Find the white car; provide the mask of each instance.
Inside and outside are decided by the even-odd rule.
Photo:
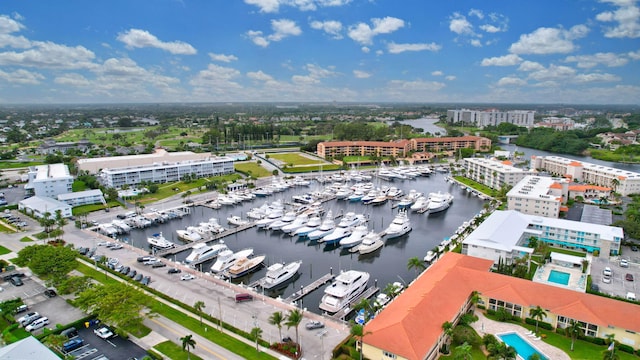
[[[612,275],[612,271],[610,267],[605,267],[603,271],[603,275],[606,277],[611,277]]]
[[[96,329],[94,329],[94,334],[103,339],[108,339],[114,336],[114,334],[108,327],[104,326],[101,327]]]
[[[31,332],[38,329],[42,328],[47,325],[49,324],[49,319],[46,317],[42,317],[34,321],[29,325],[25,327],[25,330]]]
[[[189,273],[186,273],[181,276],[181,280],[186,281],[190,280],[195,279],[195,276]]]
[[[611,277],[607,276],[603,276],[602,278],[602,282],[605,283],[609,284],[610,282],[611,284]]]
[[[619,264],[621,268],[622,267],[628,268],[629,267],[629,263],[628,260],[624,259],[621,259]]]

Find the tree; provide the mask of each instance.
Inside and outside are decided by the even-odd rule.
[[[39,224],[43,227],[43,231],[48,234],[51,232],[51,226],[55,225],[55,220],[50,212],[45,212],[38,220]]]
[[[546,317],[547,313],[540,306],[536,306],[536,308],[530,309],[529,314],[532,318],[536,320],[536,333],[538,333],[538,322]]]
[[[358,338],[360,345],[360,360],[364,359],[363,358],[363,339],[365,335],[370,334],[370,332],[365,332],[364,330],[364,326],[359,324],[354,324],[351,328],[350,330],[350,334]]]
[[[278,328],[279,334],[279,339],[281,339],[282,338],[281,331],[284,320],[285,322],[285,318],[282,313],[283,312],[277,311],[273,313],[272,313],[268,320],[270,324],[274,325]]]
[[[287,316],[285,324],[288,328],[293,327],[295,327],[296,337],[296,344],[299,344],[298,327],[303,318],[303,315],[301,311],[297,309],[293,309],[295,310],[290,310],[290,311]]]
[[[59,209],[55,211],[55,224],[57,225],[58,229],[58,235],[59,237],[62,233],[62,228],[67,224],[67,220],[62,216],[62,211]]]
[[[80,293],[78,297],[75,301],[76,305],[81,309],[94,314],[103,321],[119,327],[124,325],[131,326],[135,326],[141,324],[143,319],[140,314],[148,299],[145,295],[135,288],[119,282],[94,286]]]
[[[182,347],[183,351],[187,351],[188,359],[190,359],[190,349],[195,348],[196,343],[194,339],[193,340],[193,335],[185,335],[185,336],[180,338],[180,339],[182,343]]]
[[[77,266],[76,258],[77,253],[74,249],[67,247],[58,247],[47,245],[33,245],[22,249],[18,253],[18,257],[13,261],[18,265],[23,266],[27,266],[36,274],[40,276],[56,280],[62,278]]]
[[[398,295],[399,290],[401,290],[401,289],[398,285],[393,283],[388,283],[390,284],[387,284],[383,291],[386,294],[391,298],[393,298]]]
[[[571,337],[571,348],[570,346],[571,351],[574,351],[574,343],[577,337],[581,335],[583,332],[581,325],[577,322],[572,320],[565,330],[567,334]]]
[[[451,337],[453,333],[453,325],[451,322],[447,321],[441,325],[442,329],[444,332],[446,337],[445,344],[445,353],[449,353],[449,348]]]
[[[464,343],[456,347],[456,354],[454,358],[456,360],[471,360],[472,358],[471,354],[472,346],[466,342],[464,342]]]
[[[258,327],[254,327],[251,331],[251,337],[254,338],[255,341],[256,351],[259,352],[259,346],[258,348],[259,340],[263,332],[263,330],[262,329]]]
[[[417,257],[413,257],[408,260],[407,267],[408,270],[414,269],[416,271],[416,275],[417,275],[421,272],[426,269],[426,267],[423,261]]]
[[[202,327],[202,321],[203,311],[202,311],[206,306],[204,302],[199,300],[200,301],[196,301],[193,306],[195,311],[199,314],[200,318],[200,324]]]

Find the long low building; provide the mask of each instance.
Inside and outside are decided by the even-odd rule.
[[[107,205],[102,192],[99,188],[90,190],[61,194],[57,196],[57,199],[73,207],[84,205],[101,203]]]
[[[610,334],[615,335],[615,339],[636,349],[640,349],[640,306],[604,297],[574,291],[491,272],[493,261],[449,252],[424,272],[402,293],[363,328],[363,354],[368,359],[429,360],[438,358],[440,349],[447,340],[441,326],[446,322],[457,324],[461,316],[471,308],[474,294],[478,294],[478,304],[495,311],[502,309],[519,318],[529,317],[530,310],[539,306],[547,312],[544,321],[559,329],[565,328],[573,321],[578,322],[587,336],[603,338]]]
[[[68,204],[58,200],[47,197],[33,196],[18,202],[18,209],[34,217],[39,218],[44,218],[47,213],[49,217],[54,218],[57,211],[60,210],[62,217],[67,218],[72,216],[72,207]]]
[[[586,183],[606,187],[613,188],[615,192],[619,193],[624,196],[640,193],[640,173],[610,167],[571,159],[557,156],[531,156],[531,168],[546,171],[554,175],[565,177],[573,181]]]
[[[505,186],[514,186],[527,176],[537,173],[532,170],[525,170],[520,168],[514,167],[510,161],[500,161],[495,159],[479,158],[464,158],[465,176],[477,182],[487,186],[493,189],[499,189]]]
[[[99,173],[101,169],[130,167],[137,166],[152,165],[158,163],[173,163],[185,161],[202,160],[212,157],[211,153],[196,153],[188,151],[180,152],[168,152],[163,149],[156,149],[154,153],[150,154],[132,155],[92,158],[79,159],[77,162],[78,170],[95,174]]]

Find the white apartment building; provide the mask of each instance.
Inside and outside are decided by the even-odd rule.
[[[510,161],[501,161],[493,159],[481,158],[464,158],[465,176],[475,181],[494,189],[500,189],[505,185],[514,186],[526,176],[535,174],[536,172],[514,167]]]
[[[564,179],[529,175],[525,177],[512,188],[507,194],[507,198],[508,210],[515,210],[525,214],[557,218],[559,215],[562,204],[567,200],[568,196],[569,183]]]
[[[582,250],[591,253],[598,250],[598,254],[606,257],[619,254],[621,241],[624,237],[623,228],[575,221],[530,215],[513,210],[506,211],[494,211],[482,224],[466,237],[462,244],[462,254],[493,260],[496,264],[500,258],[508,263],[514,259],[530,253],[534,250],[527,247],[529,239],[533,237],[554,247]]]
[[[203,160],[211,157],[211,153],[196,153],[188,151],[180,152],[168,152],[163,149],[156,149],[154,153],[150,154],[132,155],[81,159],[77,160],[78,170],[82,171],[86,171],[93,174],[99,173],[101,169],[118,168],[151,165],[157,163],[172,163],[195,160]]]
[[[60,210],[62,217],[67,218],[72,216],[72,207],[65,203],[52,198],[46,197],[35,196],[22,200],[18,202],[18,209],[36,218],[41,218],[48,213],[50,218],[55,218],[57,211]]]
[[[616,192],[624,196],[636,193],[640,193],[640,173],[590,163],[557,156],[532,156],[531,161],[531,168],[546,171],[554,175],[568,178],[574,181],[612,188]]]
[[[98,189],[93,189],[84,191],[61,194],[60,193],[57,197],[58,200],[67,204],[73,207],[90,204],[95,204],[100,203],[106,205],[106,202],[103,195],[102,191]]]
[[[234,172],[233,160],[228,157],[210,157],[206,159],[186,161],[170,163],[166,162],[162,163],[156,163],[149,165],[102,169],[100,173],[101,180],[106,186],[118,189],[125,185],[134,186],[139,184],[144,181],[148,181],[156,183],[164,183],[168,182],[179,181],[186,175],[195,175],[197,178],[229,174]]]
[[[67,165],[60,163],[54,164],[35,166],[29,167],[28,178],[28,182],[25,186],[26,192],[32,192],[37,196],[55,198],[60,194],[72,192],[72,186],[74,179],[70,174]]]
[[[502,123],[508,123],[529,128],[534,125],[535,111],[523,110],[503,111],[499,111],[495,109],[483,110],[477,110],[462,109],[458,110],[447,110],[447,121],[452,123],[461,122],[469,123],[482,128],[489,126],[496,126]]]

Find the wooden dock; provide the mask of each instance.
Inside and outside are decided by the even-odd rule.
[[[369,288],[351,303],[351,305],[356,305],[363,299],[367,299],[377,293],[380,289],[374,286]],[[355,309],[351,306],[345,308],[330,316],[333,320],[342,320],[351,313]]]
[[[314,291],[326,283],[332,280],[336,276],[331,273],[328,273],[323,276],[317,280],[298,291],[297,291],[283,301],[290,303],[298,300],[302,298],[310,293]]]
[[[205,243],[218,240],[237,233],[253,227],[255,226],[255,222],[252,222],[233,228],[227,230],[219,234],[216,234],[209,238],[200,240],[186,244],[173,247],[174,248],[164,250],[156,251],[155,256],[162,256],[173,255],[178,253],[192,248],[196,244],[201,243]]]

